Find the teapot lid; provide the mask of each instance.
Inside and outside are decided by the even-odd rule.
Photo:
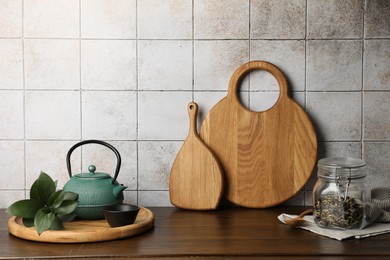
[[[88,168],[89,173],[81,173],[74,175],[74,177],[81,178],[98,179],[109,178],[110,176],[109,174],[100,172],[95,172],[96,168],[94,165],[90,165]]]

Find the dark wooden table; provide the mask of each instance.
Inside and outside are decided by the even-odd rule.
[[[192,256],[218,258],[224,258],[237,256],[241,258],[270,259],[279,259],[283,257],[294,259],[373,259],[381,258],[390,260],[390,234],[382,235],[358,240],[354,239],[346,240],[341,242],[314,234],[300,229],[294,229],[280,223],[276,217],[282,212],[294,214],[299,213],[305,208],[295,207],[260,209],[247,209],[235,207],[230,207],[215,211],[201,212],[180,210],[175,208],[149,208],[155,213],[155,227],[146,233],[127,239],[106,242],[75,244],[57,244],[33,242],[17,238],[8,233],[7,222],[10,216],[6,215],[4,210],[0,210],[0,259],[35,258],[48,258],[52,259],[75,258],[83,259],[134,258],[184,258]]]

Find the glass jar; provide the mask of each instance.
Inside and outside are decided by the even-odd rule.
[[[339,229],[361,229],[368,225],[369,221],[368,210],[366,210],[366,203],[371,201],[370,189],[365,181],[366,177],[365,167],[366,163],[360,159],[345,157],[338,157],[334,158],[325,158],[318,161],[318,180],[313,191],[313,215],[315,223],[321,227]]]

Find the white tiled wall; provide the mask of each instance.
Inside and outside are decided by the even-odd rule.
[[[317,132],[319,143],[319,158],[331,156],[351,156],[365,159],[368,163],[369,183],[374,186],[390,184],[390,7],[387,0],[278,0],[7,0],[0,0],[0,168],[0,208],[6,207],[15,200],[28,197],[28,189],[42,170],[59,180],[59,188],[69,179],[64,157],[71,146],[81,140],[92,139],[105,140],[117,147],[123,158],[119,181],[129,187],[125,193],[127,202],[151,206],[169,206],[168,178],[172,163],[187,134],[188,124],[187,103],[195,100],[200,106],[198,128],[208,112],[226,93],[230,76],[237,67],[250,60],[261,59],[272,62],[283,70],[290,85],[290,94],[309,113]],[[275,79],[266,72],[254,72],[245,78],[240,87],[241,102],[250,109],[260,111],[270,108],[277,98],[279,89]],[[89,145],[74,151],[71,158],[73,172],[86,171],[89,164],[96,164],[98,171],[113,173],[116,161],[113,153],[104,147]],[[303,190],[287,203],[295,205],[310,205],[311,191],[316,179],[315,173]]]

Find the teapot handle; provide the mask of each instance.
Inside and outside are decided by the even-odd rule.
[[[113,183],[115,182],[119,174],[119,172],[121,164],[121,157],[119,153],[116,148],[115,148],[111,145],[105,142],[98,140],[86,140],[78,143],[71,147],[67,154],[66,158],[66,162],[68,171],[70,178],[72,177],[71,165],[70,158],[73,151],[78,147],[85,144],[92,144],[90,143],[99,144],[105,146],[114,152],[117,158],[117,163],[113,181],[111,182]]]

